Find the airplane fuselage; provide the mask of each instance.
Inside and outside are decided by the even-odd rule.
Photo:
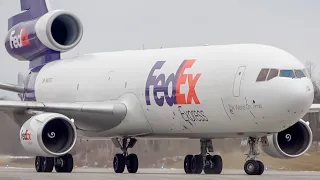
[[[55,61],[47,64],[38,71],[31,73],[28,84],[30,88],[34,87],[34,94],[36,101],[51,102],[102,102],[112,100],[130,101],[131,105],[127,110],[136,112],[115,126],[97,124],[97,127],[88,120],[86,124],[78,124],[83,136],[106,137],[125,135],[136,135],[156,137],[198,138],[202,137],[219,138],[263,135],[282,131],[297,122],[308,110],[312,102],[313,96],[312,84],[309,78],[299,78],[277,77],[264,81],[256,81],[261,69],[266,68],[282,70],[303,70],[304,66],[293,56],[279,49],[263,45],[246,44],[242,45],[228,45],[162,49],[110,52],[86,55],[73,58]],[[77,125],[77,118],[74,123]]]

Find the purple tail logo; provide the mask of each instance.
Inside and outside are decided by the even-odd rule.
[[[159,106],[163,106],[165,102],[170,106],[177,104],[192,104],[192,100],[196,104],[201,104],[197,96],[195,89],[197,83],[202,73],[195,74],[197,75],[191,74],[186,74],[184,71],[189,68],[192,68],[192,66],[196,60],[184,60],[181,64],[176,73],[177,74],[171,73],[166,79],[165,74],[160,74],[157,76],[153,76],[156,69],[161,69],[166,61],[157,61],[153,67],[150,72],[146,83],[145,96],[147,105],[151,105],[150,98],[150,87],[153,86],[153,94],[155,102]],[[181,93],[181,86],[185,84],[189,85],[188,86],[188,94]],[[168,87],[171,82],[172,84],[172,92],[170,97],[169,92]],[[161,92],[164,95],[159,96]]]
[[[21,32],[17,35],[15,34],[16,32],[16,30],[13,30],[10,35],[10,45],[11,49],[16,48],[20,48],[25,46],[29,46],[30,45],[29,36],[25,28],[23,28],[19,31]]]

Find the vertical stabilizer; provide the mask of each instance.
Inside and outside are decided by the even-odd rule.
[[[8,20],[8,30],[9,30],[14,26],[22,22],[27,21],[38,18],[47,13],[49,9],[48,10],[47,0],[20,0],[21,8],[21,10],[22,12],[12,17]]]

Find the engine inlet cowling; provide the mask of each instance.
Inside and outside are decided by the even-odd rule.
[[[300,156],[304,154],[311,146],[313,137],[312,132],[309,126],[305,121],[301,119],[296,123],[290,127],[278,133],[264,137],[262,138],[260,143],[259,144],[261,149],[267,154],[272,157],[285,159],[290,158],[295,158]]]
[[[58,10],[49,12],[40,18],[35,25],[35,30],[38,37],[41,42],[46,46],[53,50],[64,52],[69,50],[73,48],[81,41],[83,34],[83,27],[81,22],[79,18],[71,13],[63,10]]]
[[[32,153],[37,156],[44,156],[51,157],[61,156],[68,153],[72,150],[75,145],[77,136],[75,127],[73,123],[70,119],[63,115],[54,113],[44,113],[32,117],[22,126],[20,139],[23,146],[28,152]]]

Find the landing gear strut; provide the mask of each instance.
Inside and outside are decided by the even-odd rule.
[[[264,164],[260,161],[256,160],[256,159],[259,154],[258,146],[259,138],[257,138],[249,137],[248,140],[249,149],[249,153],[247,155],[246,153],[247,157],[246,159],[250,159],[246,161],[244,165],[244,171],[249,175],[259,175],[263,174],[265,167],[264,169]]]
[[[114,170],[117,173],[123,173],[126,166],[129,173],[136,173],[138,169],[138,158],[136,154],[128,154],[128,148],[133,148],[137,141],[135,138],[125,138],[121,139],[115,138],[112,140],[115,146],[119,148],[123,151],[123,153],[119,153],[114,156],[113,164]]]
[[[210,155],[209,152],[213,152],[213,149],[212,140],[202,139],[200,139],[201,153],[202,154],[196,155],[188,155],[185,157],[184,164],[184,169],[186,174],[201,174],[202,170],[203,170],[205,174],[220,174],[222,171],[223,166],[223,162],[221,156],[217,155]]]
[[[55,157],[47,157],[37,156],[35,159],[35,168],[37,172],[52,172],[54,167],[57,173],[58,172],[72,172],[73,168],[73,158],[71,154],[66,154],[66,155],[59,157],[53,158]]]

